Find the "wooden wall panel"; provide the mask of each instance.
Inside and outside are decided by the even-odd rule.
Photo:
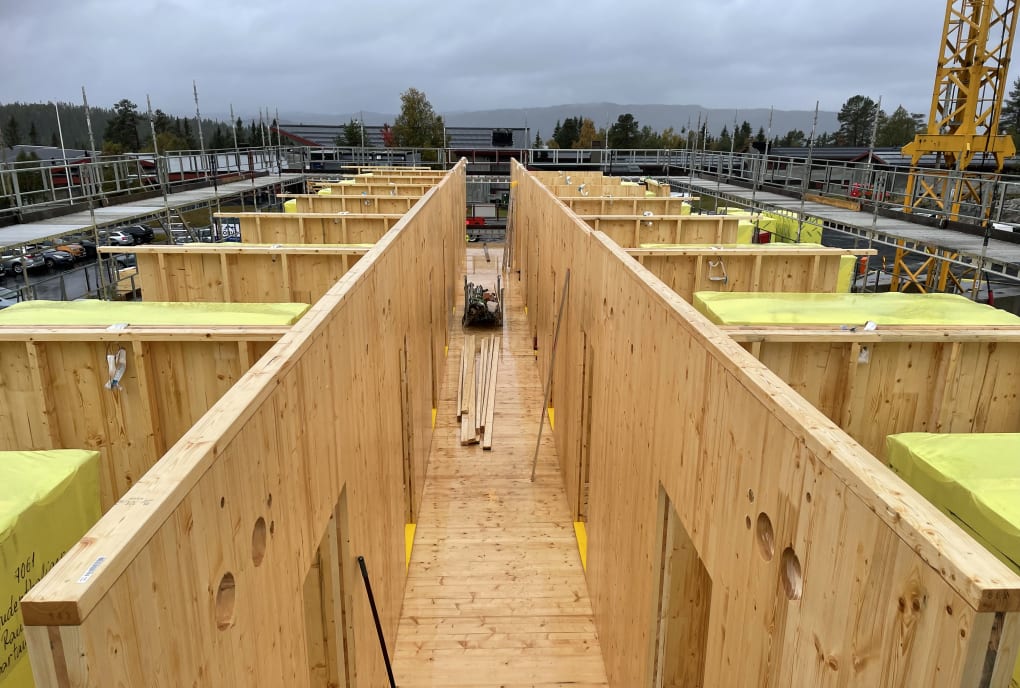
[[[109,253],[133,253],[137,256],[142,297],[147,300],[166,301],[268,303],[280,302],[314,303],[348,271],[369,249],[319,246],[291,246],[274,248],[270,246],[214,246],[198,244],[182,246],[153,246],[104,249]]]
[[[904,685],[981,686],[981,665],[988,658],[1002,668],[1015,659],[1018,639],[1002,637],[992,630],[996,617],[1016,624],[1020,607],[1020,579],[979,547],[811,405],[604,236],[572,217],[541,184],[515,165],[514,227],[532,236],[515,238],[520,279],[527,280],[528,312],[538,333],[540,367],[549,369],[548,342],[556,311],[560,276],[571,268],[571,288],[562,335],[584,330],[594,347],[587,577],[608,676],[613,686],[649,685],[655,654],[657,552],[663,539],[657,524],[661,484],[711,578],[711,608],[706,633],[704,685],[893,686]],[[572,389],[579,370],[569,346],[557,354],[554,389]],[[584,421],[571,410],[556,408],[557,447],[571,447],[568,439]],[[578,457],[560,456],[566,465]]]
[[[303,195],[291,194],[278,197],[296,199],[296,209],[298,213],[337,213],[346,212],[354,214],[401,214],[410,210],[420,199],[418,195],[396,197],[388,194],[382,195],[357,197],[329,195]]]
[[[301,592],[323,534],[342,494],[346,494],[351,555],[364,555],[388,639],[393,642],[402,600],[405,571],[399,363],[400,349],[406,349],[415,381],[426,380],[434,327],[445,331],[449,321],[432,322],[426,294],[440,302],[439,311],[451,313],[459,280],[465,216],[465,166],[463,162],[333,287],[102,519],[21,604],[27,626],[60,627],[66,653],[30,631],[32,660],[65,668],[85,665],[89,675],[74,685],[178,687],[184,685],[310,686],[307,634]],[[383,685],[385,675],[364,588],[358,581],[351,591],[354,637],[352,657],[360,686]],[[425,390],[413,394],[412,424],[422,452],[414,464],[422,465],[430,436],[431,401],[424,403]],[[268,525],[264,559],[253,558],[253,528],[260,518]],[[215,602],[225,574],[232,575],[232,614]],[[79,583],[83,571],[92,567],[87,583]]]
[[[395,182],[374,179],[370,181],[360,182],[353,184],[327,184],[323,187],[331,189],[329,195],[338,196],[416,196],[420,197],[435,184],[432,180],[422,183],[413,183],[401,181]]]
[[[690,198],[669,197],[619,198],[564,196],[559,198],[578,215],[585,216],[630,215],[642,215],[646,212],[650,212],[657,216],[677,216],[683,214],[683,207],[685,202],[690,203]]]
[[[644,244],[732,244],[736,242],[740,218],[728,216],[686,215],[688,216],[658,217],[630,216],[582,216],[581,219],[588,223],[592,228],[605,234],[622,247],[637,248]]]
[[[680,249],[630,249],[626,252],[687,301],[692,302],[694,293],[700,291],[767,292],[837,292],[841,257],[848,255],[873,255],[873,251],[846,251],[838,249],[796,249],[792,250],[747,246],[728,248],[713,247]]]
[[[568,185],[553,185],[548,188],[557,196],[569,197],[578,196],[624,198],[646,198],[648,190],[644,185],[630,185],[610,184],[606,185],[586,184],[582,191],[578,183]]]
[[[104,510],[110,508],[194,422],[198,420],[284,332],[287,328],[259,328],[255,340],[245,335],[244,328],[232,328],[230,335],[217,328],[169,328],[144,338],[139,334],[146,328],[130,328],[121,334],[105,333],[105,328],[79,328],[52,334],[43,329],[28,329],[0,328],[0,450],[91,449],[101,452],[101,504]],[[128,356],[120,391],[107,390],[107,354],[115,354],[122,347]]]
[[[370,244],[376,242],[399,221],[401,215],[385,214],[314,216],[306,214],[274,213],[234,214],[240,219],[240,229],[243,242],[258,244]]]
[[[902,432],[1020,432],[1020,328],[959,329],[914,328],[902,326],[871,333],[853,333],[824,328],[792,331],[788,328],[723,328],[791,387],[837,424],[875,456],[885,458],[885,436]]]

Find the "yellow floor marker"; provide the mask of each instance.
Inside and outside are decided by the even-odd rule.
[[[409,568],[409,564],[413,547],[416,524],[411,523],[409,524],[405,524],[405,570]]]
[[[584,568],[586,571],[587,549],[587,540],[585,524],[582,522],[574,522],[573,524],[583,569]]]

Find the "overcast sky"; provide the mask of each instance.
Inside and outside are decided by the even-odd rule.
[[[247,117],[261,107],[278,108],[283,118],[300,113],[398,112],[400,92],[412,86],[424,91],[438,112],[610,101],[623,104],[694,104],[708,107],[812,109],[818,99],[823,110],[837,110],[851,94],[882,95],[884,109],[891,111],[899,104],[928,113],[945,4],[934,0],[858,0],[838,3],[819,0],[690,0],[654,3],[562,0],[488,2],[461,0],[303,3],[223,0],[1,0],[0,101],[80,101],[84,84],[91,104],[108,106],[125,97],[143,106],[149,93],[154,106],[175,114],[193,113],[192,80],[197,80],[203,114],[227,113],[230,105]]]

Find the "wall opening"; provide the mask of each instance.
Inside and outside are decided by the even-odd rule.
[[[304,583],[303,593],[306,627],[307,651],[310,685],[314,688],[351,688],[353,684],[354,644],[351,591],[353,587],[354,562],[350,551],[347,515],[347,496],[345,487],[324,532]]]
[[[659,519],[657,556],[658,592],[655,608],[656,628],[652,676],[654,688],[703,688],[712,590],[712,581],[689,535],[683,526],[666,492],[660,485],[659,492]]]
[[[587,334],[583,332],[582,337],[583,360],[582,383],[581,418],[581,443],[579,455],[579,462],[577,520],[583,522],[587,522],[590,490],[590,457],[592,422],[592,408],[594,367],[594,354],[592,346]]]
[[[405,508],[405,523],[415,523],[415,516],[413,470],[414,450],[414,420],[412,414],[413,406],[411,396],[409,377],[409,368],[406,335],[404,344],[399,353],[400,379],[400,396],[402,431],[401,429],[403,461],[403,485]]]

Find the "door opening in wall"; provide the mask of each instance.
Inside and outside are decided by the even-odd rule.
[[[657,550],[658,594],[656,598],[653,668],[653,688],[703,688],[712,590],[712,581],[689,535],[680,520],[674,506],[664,488],[659,485]]]
[[[303,590],[310,685],[314,688],[354,688],[354,644],[351,591],[353,586],[354,561],[350,550],[346,486],[326,527],[304,583]]]

